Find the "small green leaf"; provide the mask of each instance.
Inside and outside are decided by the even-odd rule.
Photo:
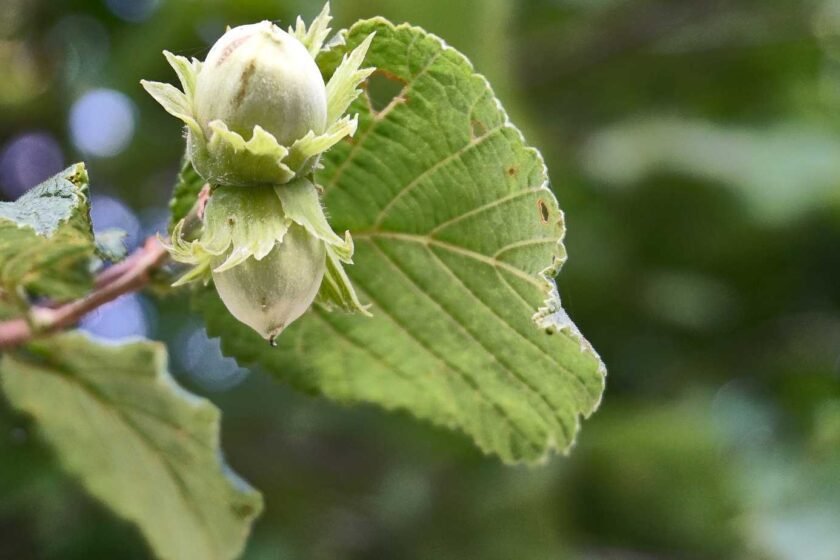
[[[321,49],[323,43],[331,31],[329,27],[332,18],[330,14],[330,6],[328,1],[318,16],[316,17],[308,28],[302,18],[299,15],[296,21],[296,27],[289,27],[288,31],[302,43],[314,58]]]
[[[11,405],[33,416],[46,440],[52,445],[65,468],[79,478],[89,491],[118,514],[136,523],[161,559],[234,559],[241,551],[253,520],[263,507],[260,495],[232,473],[222,460],[219,445],[219,412],[212,404],[181,389],[166,371],[166,353],[162,344],[145,341],[105,346],[76,331],[32,343],[25,350],[3,356],[0,366],[0,381]]]
[[[92,286],[91,266],[95,248],[89,213],[88,180],[84,165],[79,162],[27,192],[14,202],[0,202],[0,288],[12,294],[22,288],[34,296],[47,296],[55,300],[71,299],[85,294]]]
[[[146,91],[170,114],[183,121],[192,132],[198,135],[203,135],[202,129],[192,115],[191,100],[181,91],[171,84],[141,80],[141,84]],[[176,73],[181,69],[176,65]]]
[[[475,73],[465,57],[422,29],[374,19],[357,23],[318,60],[326,77],[335,72],[343,57],[375,32],[364,66],[376,67],[378,74],[399,84],[399,94],[378,113],[364,95],[350,106],[350,114],[359,112],[359,129],[353,139],[337,144],[323,159],[324,168],[316,177],[334,230],[349,230],[357,244],[353,265],[346,268],[363,304],[370,304],[373,318],[327,311],[317,305],[279,337],[276,350],[237,322],[226,311],[211,289],[196,298],[213,336],[221,336],[224,351],[244,363],[255,363],[302,389],[345,402],[373,402],[389,409],[403,409],[437,424],[466,432],[484,450],[510,462],[542,460],[551,450],[567,450],[574,441],[580,418],[596,410],[604,385],[604,365],[563,310],[553,278],[565,258],[563,216],[552,193],[540,153],[525,144],[520,132],[511,124],[484,78]]]
[[[326,243],[345,249],[346,241],[332,230],[324,214],[316,186],[310,181],[306,179],[299,179],[290,183],[273,188],[281,202],[283,212],[287,218],[301,226],[309,232],[309,234],[320,239]],[[352,246],[348,250],[352,255]]]
[[[345,55],[341,62],[334,71],[326,87],[328,103],[328,114],[327,121],[331,123],[335,122],[345,113],[352,102],[360,96],[361,90],[357,87],[374,72],[375,68],[361,68],[375,34],[371,33],[352,51]]]
[[[181,220],[186,217],[194,205],[205,182],[194,169],[188,159],[185,157],[173,190],[173,195],[169,205],[171,216],[168,230],[171,232],[175,225]]]
[[[317,297],[316,301],[328,311],[339,310],[350,313],[360,313],[366,316],[371,316],[367,306],[361,303],[341,262],[350,262],[337,253],[334,246],[326,245],[326,269]]]

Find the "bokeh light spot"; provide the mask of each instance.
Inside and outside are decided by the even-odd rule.
[[[96,89],[86,93],[74,103],[70,113],[70,131],[74,145],[83,153],[101,157],[109,157],[119,154],[128,146],[134,133],[135,125],[135,108],[133,102],[122,93],[107,89]]]
[[[126,232],[125,245],[130,250],[136,247],[140,242],[142,231],[141,223],[132,211],[118,199],[108,196],[96,195],[92,197],[91,214],[94,230],[98,232],[114,228],[120,229]]]
[[[5,196],[11,199],[15,199],[27,190],[60,171],[64,163],[64,156],[56,140],[48,134],[43,132],[28,132],[12,138],[4,147],[0,153],[0,188]]]
[[[126,294],[98,308],[84,317],[80,323],[80,328],[101,339],[115,341],[133,337],[149,337],[149,322],[140,296],[136,294]]]

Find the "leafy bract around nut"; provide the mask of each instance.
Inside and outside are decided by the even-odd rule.
[[[353,244],[349,234],[340,237],[330,228],[323,211],[316,186],[309,179],[301,178],[288,184],[258,189],[219,188],[214,191],[204,211],[204,227],[199,239],[187,241],[182,234],[183,220],[174,227],[170,252],[175,260],[194,265],[176,284],[213,279],[220,296],[234,316],[257,331],[266,339],[272,340],[307,309],[316,297],[327,307],[366,313],[342,267],[342,263],[352,263]]]
[[[360,69],[374,34],[347,56],[326,85],[314,58],[328,35],[330,18],[328,4],[309,28],[298,17],[297,26],[287,33],[269,21],[232,28],[212,47],[204,63],[164,53],[180,78],[183,92],[168,84],[143,82],[145,89],[169,111],[187,124],[187,156],[192,167],[213,189],[202,219],[202,228],[196,238],[187,238],[184,220],[174,226],[169,250],[175,260],[194,266],[175,284],[211,279],[230,313],[271,341],[310,307],[316,296],[325,307],[366,313],[342,267],[352,262],[353,246],[349,234],[340,238],[328,225],[316,186],[310,179],[322,153],[356,130],[357,118],[343,115],[360,92],[359,85],[374,69]]]
[[[276,244],[262,261],[250,258],[240,265],[224,270],[213,271],[213,280],[220,297],[232,315],[270,340],[274,340],[288,324],[300,317],[311,305],[319,289],[326,267],[326,251],[324,242],[314,236],[309,235],[300,225],[292,224],[286,233],[283,242]]]
[[[284,184],[313,170],[321,154],[345,137],[355,134],[357,118],[343,115],[359,92],[358,86],[374,69],[359,69],[373,37],[369,37],[348,56],[326,85],[312,56],[318,52],[329,29],[329,8],[327,5],[309,29],[299,19],[296,29],[287,33],[269,21],[229,29],[213,46],[204,62],[164,52],[167,59],[178,75],[183,91],[165,83],[142,81],[144,88],[170,113],[186,123],[188,156],[197,172],[210,184],[236,187]]]

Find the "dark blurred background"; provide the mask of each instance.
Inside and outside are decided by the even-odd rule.
[[[608,364],[608,384],[601,410],[584,425],[573,453],[537,468],[505,467],[479,454],[466,439],[372,407],[349,408],[304,396],[224,358],[183,302],[128,295],[85,319],[83,327],[104,337],[143,335],[171,343],[173,371],[184,384],[216,401],[225,411],[224,446],[232,466],[265,493],[267,506],[244,557],[248,560],[321,559],[556,559],[607,560],[677,559],[840,560],[840,35],[840,0],[518,0],[334,0],[337,28],[374,14],[422,25],[464,52],[486,74],[515,121],[546,157],[557,196],[567,215],[569,260],[558,281],[569,312]],[[315,16],[321,3],[301,0],[0,0],[0,195],[8,201],[73,161],[86,160],[91,175],[95,227],[127,229],[130,246],[165,226],[167,201],[182,150],[180,127],[138,85],[141,78],[175,81],[160,50],[202,57],[225,27],[267,18],[290,24],[295,15]],[[58,470],[26,421],[0,406],[0,559],[142,559],[150,556],[135,528],[113,518]]]

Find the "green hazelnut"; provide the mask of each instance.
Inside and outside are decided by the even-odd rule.
[[[288,146],[311,131],[322,135],[327,125],[327,100],[325,83],[315,61],[301,42],[269,21],[236,27],[224,34],[212,47],[197,76],[195,89],[194,108],[196,119],[206,135],[210,135],[209,122],[222,120],[229,129],[247,138],[251,137],[254,126],[258,125],[274,136],[279,144]]]
[[[250,257],[241,264],[221,272],[213,271],[212,276],[217,292],[230,313],[239,321],[249,326],[271,342],[291,323],[301,316],[310,307],[318,292],[326,269],[326,250],[324,242],[308,233],[299,225],[292,225],[286,233],[282,242],[278,242],[268,254],[260,260]]]
[[[325,309],[370,314],[359,300],[343,265],[352,264],[353,244],[348,231],[341,237],[329,226],[313,173],[323,152],[357,131],[357,116],[345,114],[373,69],[361,67],[375,35],[371,34],[342,58],[326,86],[315,60],[331,30],[328,4],[308,27],[301,20],[287,33],[269,21],[229,29],[211,49],[204,62],[163,51],[178,76],[182,89],[166,83],[142,81],[142,85],[168,112],[185,123],[188,161],[208,185],[209,200],[196,205],[196,220],[176,223],[167,247],[174,260],[191,266],[174,284],[212,280],[221,299],[232,315],[271,342],[316,301]]]
[[[361,92],[360,86],[374,69],[361,67],[373,39],[373,33],[344,57],[326,85],[315,60],[329,32],[330,8],[326,6],[309,28],[301,21],[287,33],[269,21],[229,29],[215,44],[203,62],[163,51],[178,76],[182,91],[167,83],[141,81],[144,88],[171,114],[185,123],[187,132],[187,155],[192,165],[205,181],[216,186],[247,187],[285,184],[310,174],[317,167],[321,154],[357,130],[357,117],[344,113]]]

